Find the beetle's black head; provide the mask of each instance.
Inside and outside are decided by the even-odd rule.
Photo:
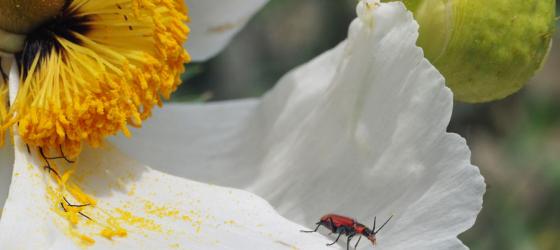
[[[368,237],[373,234],[376,234],[371,230],[373,229],[365,228],[362,233],[363,236]]]
[[[376,243],[376,232],[374,232],[375,228],[369,229],[370,228],[366,228],[362,231],[362,235],[372,242],[373,245],[377,244]]]
[[[391,220],[393,216],[391,216],[383,225],[376,230],[376,217],[374,217],[374,223],[372,229],[366,228],[364,230],[362,234],[370,240],[374,246],[376,243],[376,234]]]

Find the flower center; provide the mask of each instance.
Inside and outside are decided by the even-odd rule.
[[[43,58],[49,57],[51,52],[63,57],[65,52],[62,42],[58,40],[71,42],[77,45],[83,45],[77,35],[85,36],[93,28],[89,24],[92,20],[92,16],[81,16],[77,10],[73,10],[66,6],[60,13],[50,20],[44,23],[31,32],[30,32],[25,41],[25,45],[22,51],[17,54],[18,62],[22,69],[22,75],[26,77],[36,57]]]
[[[15,125],[26,144],[44,148],[62,148],[71,157],[78,156],[82,143],[86,142],[95,147],[101,145],[105,137],[121,132],[130,137],[128,126],[141,126],[143,120],[149,117],[155,105],[162,105],[162,98],[168,98],[181,82],[179,77],[190,58],[182,46],[186,40],[189,30],[185,23],[187,19],[185,6],[182,1],[168,0],[117,0],[103,1],[71,0],[56,16],[37,27],[27,35],[22,52],[16,54],[17,63],[20,69],[22,82],[14,104],[9,109],[5,119],[0,115],[3,130]]]

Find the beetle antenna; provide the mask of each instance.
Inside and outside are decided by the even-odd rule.
[[[391,217],[376,231],[374,231],[374,234],[377,234],[388,222],[392,219],[394,215],[391,215]]]
[[[372,232],[375,232],[376,224],[376,217],[374,217],[374,221],[372,229]]]

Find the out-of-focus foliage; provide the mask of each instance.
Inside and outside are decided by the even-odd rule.
[[[486,179],[488,186],[483,209],[475,226],[460,237],[474,250],[493,250],[497,249],[520,250],[530,249],[555,250],[560,249],[560,42],[553,44],[549,59],[540,72],[532,78],[523,90],[501,101],[475,105],[457,103],[449,130],[465,136],[473,152],[473,162],[479,166]],[[316,0],[273,0],[232,43],[224,53],[207,63],[188,66],[189,73],[185,77],[185,83],[174,97],[176,101],[190,101],[219,100],[260,96],[267,90],[287,71],[311,59],[322,52],[334,46],[346,37],[347,27],[354,16],[355,0],[334,1]],[[560,33],[557,28],[556,41],[560,41]]]

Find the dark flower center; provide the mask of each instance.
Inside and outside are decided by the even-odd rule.
[[[66,5],[60,13],[37,27],[28,34],[25,40],[24,46],[22,51],[16,54],[16,59],[24,78],[26,74],[32,66],[38,55],[40,55],[39,60],[47,57],[51,52],[60,53],[64,51],[58,39],[64,39],[80,45],[81,41],[77,35],[86,35],[91,29],[90,20],[91,22],[91,16],[79,15],[79,9],[71,9],[67,3]]]

